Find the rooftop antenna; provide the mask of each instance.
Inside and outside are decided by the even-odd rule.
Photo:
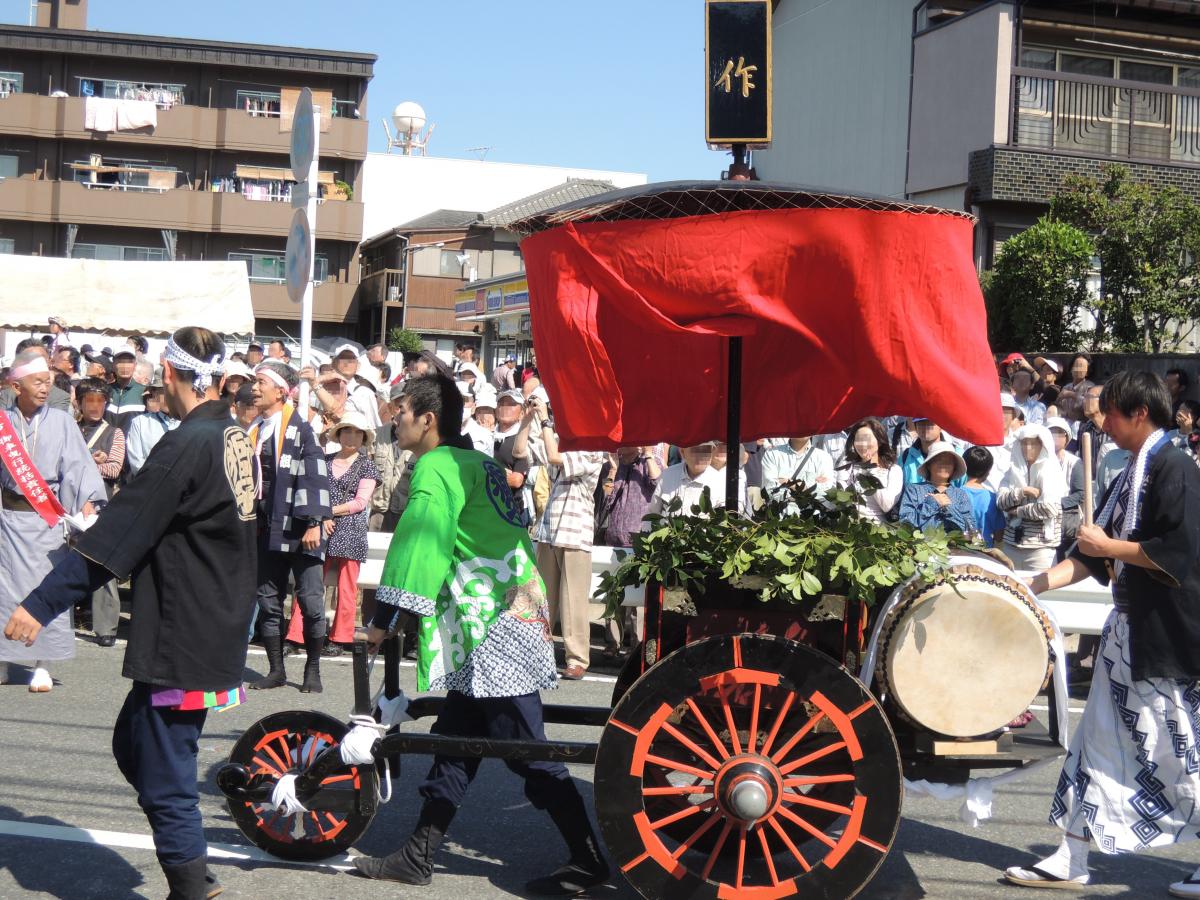
[[[489,151],[494,148],[490,146],[481,146],[479,147],[467,148],[465,152],[474,153],[478,153],[480,161],[484,161]]]
[[[399,148],[403,155],[412,156],[416,155],[423,156],[427,155],[427,144],[436,126],[431,124],[422,137],[421,130],[426,126],[426,113],[420,105],[412,101],[404,101],[394,108],[391,119],[396,131],[394,138],[386,118],[382,121],[387,140],[387,152],[391,153],[394,148]]]

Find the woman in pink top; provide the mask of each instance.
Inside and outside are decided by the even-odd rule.
[[[323,654],[327,656],[341,655],[344,646],[353,643],[358,601],[358,579],[361,563],[366,560],[368,547],[367,536],[371,497],[380,477],[369,453],[375,437],[364,417],[351,409],[327,432],[326,439],[341,444],[338,452],[328,455],[331,505],[334,518],[323,525],[329,541],[324,575],[328,584],[330,573],[336,573],[337,603],[333,625]],[[303,643],[301,617],[293,615],[287,640]]]

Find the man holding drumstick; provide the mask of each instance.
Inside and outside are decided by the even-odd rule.
[[[1105,414],[1104,430],[1114,443],[1134,455],[1104,497],[1094,525],[1090,520],[1090,502],[1076,542],[1067,559],[1029,581],[1035,594],[1059,588],[1092,576],[1113,588],[1114,608],[1104,625],[1086,709],[1074,733],[1051,807],[1050,820],[1066,832],[1057,852],[1028,868],[1010,867],[1003,876],[1011,883],[1031,887],[1078,889],[1089,881],[1087,857],[1092,840],[1105,853],[1134,852],[1165,846],[1200,836],[1200,742],[1195,725],[1200,712],[1200,470],[1190,458],[1170,444],[1171,402],[1164,382],[1152,373],[1124,372],[1107,381],[1099,402]],[[1191,878],[1170,886],[1174,896],[1200,897],[1200,869]]]

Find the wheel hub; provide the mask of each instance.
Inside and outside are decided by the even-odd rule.
[[[778,805],[782,791],[782,778],[777,767],[769,758],[756,754],[744,754],[729,759],[718,773],[714,783],[714,791],[718,806],[727,816],[747,824],[760,820],[771,814]]]

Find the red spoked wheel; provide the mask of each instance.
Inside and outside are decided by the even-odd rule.
[[[863,684],[821,652],[778,636],[745,634],[705,638],[668,655],[633,684],[615,708],[601,737],[596,764],[596,810],[605,843],[629,882],[645,897],[781,898],[796,895],[830,898],[851,898],[867,884],[890,849],[899,821],[902,792],[901,767],[894,736],[882,709]]]
[[[266,803],[227,801],[230,812],[242,833],[255,845],[277,856],[292,860],[317,860],[343,853],[365,832],[373,816],[378,776],[374,766],[358,766],[323,780],[320,792],[307,804],[310,811],[283,816]],[[230,755],[230,762],[244,765],[252,774],[265,773],[275,776],[300,773],[326,748],[338,744],[347,732],[346,725],[327,715],[313,711],[286,711],[268,715],[254,724],[241,736]]]

